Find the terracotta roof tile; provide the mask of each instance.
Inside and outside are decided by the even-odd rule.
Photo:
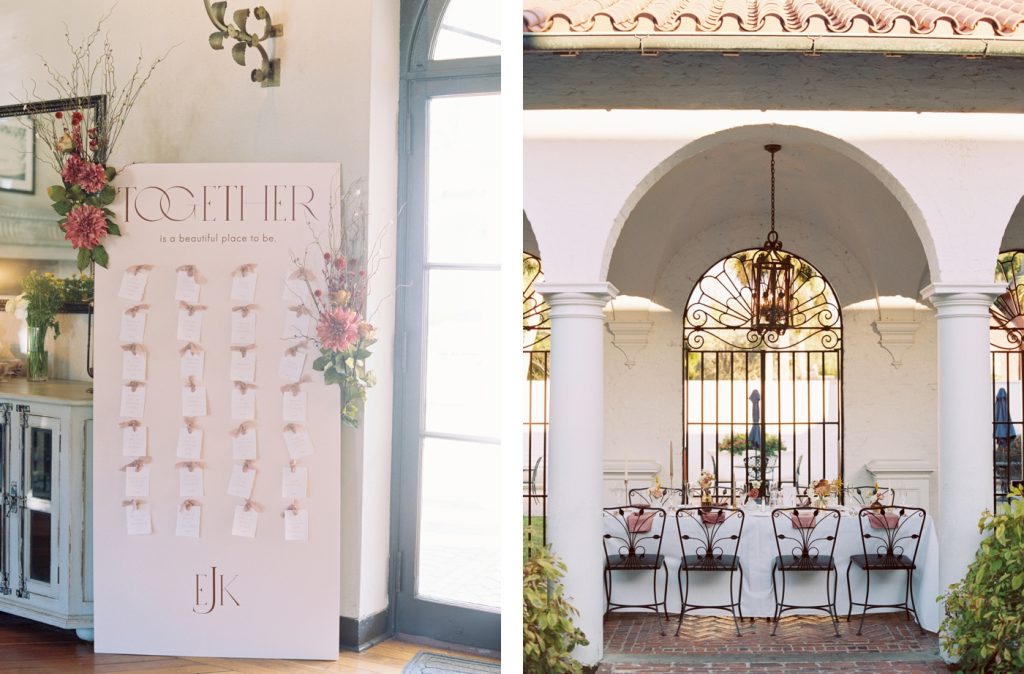
[[[829,33],[908,35],[993,36],[1024,38],[1024,1],[1018,0],[524,0],[523,32],[574,34],[587,32],[686,34],[715,33],[760,33],[764,34],[809,33],[819,30]]]

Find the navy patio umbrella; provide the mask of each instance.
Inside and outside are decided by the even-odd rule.
[[[1010,415],[1007,392],[1005,388],[1000,388],[996,396],[994,412],[994,437],[1001,446],[1008,447],[1011,442],[1016,438],[1016,434],[1013,423]]]
[[[754,389],[748,398],[751,402],[751,416],[752,424],[747,434],[748,447],[756,450],[760,450],[762,443],[762,435],[760,421],[760,409],[759,402],[761,397],[758,390]]]

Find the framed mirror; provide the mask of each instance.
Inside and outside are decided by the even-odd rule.
[[[49,272],[64,278],[77,275],[76,252],[66,241],[57,224],[60,217],[52,208],[46,189],[62,182],[41,134],[54,133],[64,125],[55,118],[56,112],[87,111],[89,119],[101,120],[106,112],[106,99],[103,95],[77,99],[59,99],[0,106],[0,360],[21,358],[24,347],[24,321],[4,311],[8,300],[21,294],[21,281],[30,271]],[[57,357],[63,364],[50,377],[85,380],[92,374],[89,356],[90,316],[62,318],[62,337],[52,344]],[[62,314],[91,313],[87,305],[65,305]]]

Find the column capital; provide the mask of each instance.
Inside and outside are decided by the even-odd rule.
[[[923,299],[929,302],[936,308],[938,318],[958,316],[987,316],[990,306],[994,299],[1006,291],[1006,285],[997,283],[934,283],[923,289],[921,293]]]
[[[538,284],[537,289],[551,309],[552,318],[578,314],[580,310],[589,316],[603,318],[602,311],[607,302],[619,295],[616,287],[609,282],[573,283],[551,282],[544,281]]]

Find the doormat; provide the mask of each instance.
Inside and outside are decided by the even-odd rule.
[[[420,651],[403,669],[403,674],[484,674],[501,673],[499,664],[424,651]]]

